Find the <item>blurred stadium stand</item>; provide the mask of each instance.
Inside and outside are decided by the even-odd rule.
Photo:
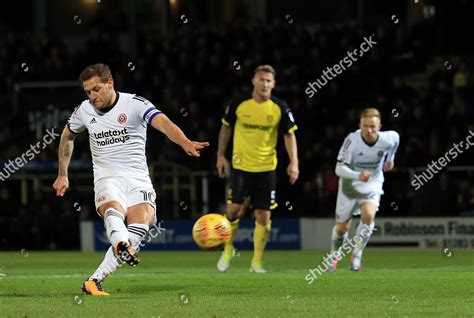
[[[387,174],[380,212],[385,216],[449,216],[474,215],[474,158],[472,150],[466,151],[417,192],[409,185],[414,173],[422,170],[474,130],[473,61],[474,43],[461,33],[473,29],[473,21],[465,15],[473,9],[473,2],[458,0],[448,6],[441,1],[395,1],[392,8],[375,1],[335,1],[327,2],[279,1],[189,1],[74,1],[70,3],[43,0],[12,3],[13,9],[0,13],[0,106],[4,114],[3,124],[0,128],[0,163],[13,160],[42,138],[46,129],[61,131],[70,113],[85,97],[76,81],[79,73],[88,64],[103,62],[111,67],[118,91],[131,92],[146,97],[181,127],[191,138],[211,141],[211,146],[199,160],[190,159],[179,148],[153,129],[149,129],[147,152],[157,190],[160,219],[182,218],[187,219],[209,211],[224,211],[224,181],[218,179],[214,170],[220,119],[226,104],[232,96],[251,89],[251,78],[255,66],[264,63],[272,64],[277,70],[277,86],[274,93],[289,103],[299,126],[297,133],[301,174],[296,186],[290,187],[285,176],[286,154],[283,147],[279,148],[279,176],[278,195],[280,206],[274,217],[327,217],[333,215],[337,190],[337,178],[334,173],[336,155],[346,134],[357,129],[358,113],[365,106],[377,106],[383,113],[383,129],[396,129],[402,137],[396,160],[397,171]],[[94,209],[91,165],[87,134],[83,133],[76,142],[70,176],[70,191],[66,197],[59,199],[54,196],[51,185],[56,175],[57,141],[49,145],[28,165],[0,184],[0,248],[7,249],[28,245],[40,249],[78,249],[78,219],[97,219]],[[309,99],[304,92],[309,82],[314,82],[326,67],[336,63],[372,33],[377,45],[351,67]],[[394,24],[393,14],[400,21]]]

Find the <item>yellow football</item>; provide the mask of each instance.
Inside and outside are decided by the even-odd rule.
[[[199,247],[203,249],[208,250],[216,249],[220,247],[227,241],[231,238],[232,232],[231,224],[226,217],[220,214],[210,213],[212,214],[207,214],[201,217],[195,222],[192,232],[194,240]]]

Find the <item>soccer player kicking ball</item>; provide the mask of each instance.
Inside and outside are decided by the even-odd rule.
[[[103,219],[108,239],[112,245],[107,252],[103,261],[90,278],[83,283],[82,292],[96,296],[108,296],[109,294],[103,291],[101,284],[105,277],[114,272],[123,262],[135,267],[139,262],[137,255],[139,245],[149,230],[149,226],[156,223],[155,191],[150,180],[145,151],[147,124],[162,132],[171,140],[182,147],[189,156],[200,157],[200,150],[209,145],[208,142],[198,142],[190,141],[181,130],[165,115],[146,99],[130,94],[116,91],[110,70],[106,64],[89,65],[80,75],[79,79],[88,98],[75,109],[62,133],[59,148],[58,176],[53,185],[57,196],[63,196],[69,187],[68,169],[76,136],[84,130],[88,131],[93,164],[95,201],[97,211]]]
[[[380,131],[381,125],[381,119],[380,112],[374,108],[368,108],[363,110],[360,117],[359,130],[351,133],[346,137],[338,155],[335,173],[340,177],[338,191],[336,207],[336,224],[332,230],[331,241],[331,251],[332,259],[329,271],[336,271],[339,259],[335,257],[335,253],[348,238],[348,234],[352,221],[352,216],[361,215],[361,219],[355,233],[350,269],[358,272],[361,268],[363,250],[369,240],[374,228],[374,218],[379,206],[380,197],[383,193],[382,187],[384,180],[383,171],[390,171],[394,166],[395,154],[399,144],[399,134],[394,131]]]
[[[224,272],[229,269],[231,259],[235,253],[233,242],[239,223],[239,211],[245,210],[249,203],[245,198],[250,196],[251,203],[255,211],[256,223],[253,237],[254,245],[254,253],[251,263],[250,270],[257,273],[266,273],[262,265],[262,256],[269,237],[271,226],[271,210],[277,207],[276,198],[276,170],[277,164],[276,147],[279,133],[284,135],[285,147],[290,160],[287,171],[291,185],[295,183],[299,174],[296,137],[294,132],[297,128],[289,108],[285,102],[271,95],[272,90],[275,84],[275,71],[270,65],[262,65],[256,68],[252,81],[253,85],[252,95],[239,98],[231,101],[222,120],[222,124],[219,136],[217,159],[216,165],[218,173],[221,178],[229,174],[229,165],[225,157],[225,151],[233,132],[232,167],[227,202],[227,217],[232,226],[232,237],[226,244],[217,265],[219,271]]]

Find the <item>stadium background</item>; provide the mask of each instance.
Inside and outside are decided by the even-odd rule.
[[[401,144],[396,157],[396,171],[387,174],[379,216],[408,219],[414,217],[468,217],[474,215],[474,171],[472,149],[463,153],[416,192],[410,184],[414,174],[422,172],[430,162],[442,156],[457,142],[464,140],[474,128],[472,61],[474,45],[465,35],[474,25],[470,18],[474,3],[467,1],[391,1],[390,5],[373,0],[345,1],[186,1],[182,0],[140,1],[85,0],[81,1],[13,1],[0,15],[0,106],[3,111],[3,123],[0,128],[1,165],[20,156],[45,135],[46,128],[61,131],[70,113],[85,97],[77,82],[78,73],[88,64],[103,62],[110,65],[118,91],[135,93],[149,99],[194,139],[211,141],[211,146],[199,160],[188,158],[182,150],[153,129],[149,129],[147,153],[158,195],[159,218],[168,230],[176,219],[191,221],[204,212],[224,211],[224,182],[217,178],[214,167],[220,118],[229,99],[237,93],[250,89],[254,66],[265,63],[273,65],[277,72],[277,84],[274,94],[289,102],[299,127],[297,134],[300,160],[300,178],[294,187],[290,187],[285,176],[286,154],[283,147],[279,149],[278,209],[273,218],[333,218],[338,178],[334,175],[335,157],[345,136],[357,128],[359,110],[366,106],[376,106],[383,112],[383,129],[395,129],[401,134]],[[83,133],[76,142],[70,172],[70,190],[65,198],[56,199],[51,186],[55,178],[58,139],[42,150],[33,160],[0,183],[0,246],[2,250],[67,250],[80,248],[80,221],[99,221],[93,206],[92,174],[87,134]],[[377,45],[310,99],[304,92],[309,82],[315,82],[327,66],[332,66],[373,33]]]

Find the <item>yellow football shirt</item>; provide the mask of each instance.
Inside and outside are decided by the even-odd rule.
[[[277,156],[276,147],[279,134],[292,134],[297,128],[293,116],[287,103],[273,96],[270,99],[262,103],[257,103],[253,98],[240,98],[230,102],[222,119],[222,123],[227,126],[234,127],[233,134],[232,167],[235,169],[251,172],[263,172],[275,170],[277,166]]]

